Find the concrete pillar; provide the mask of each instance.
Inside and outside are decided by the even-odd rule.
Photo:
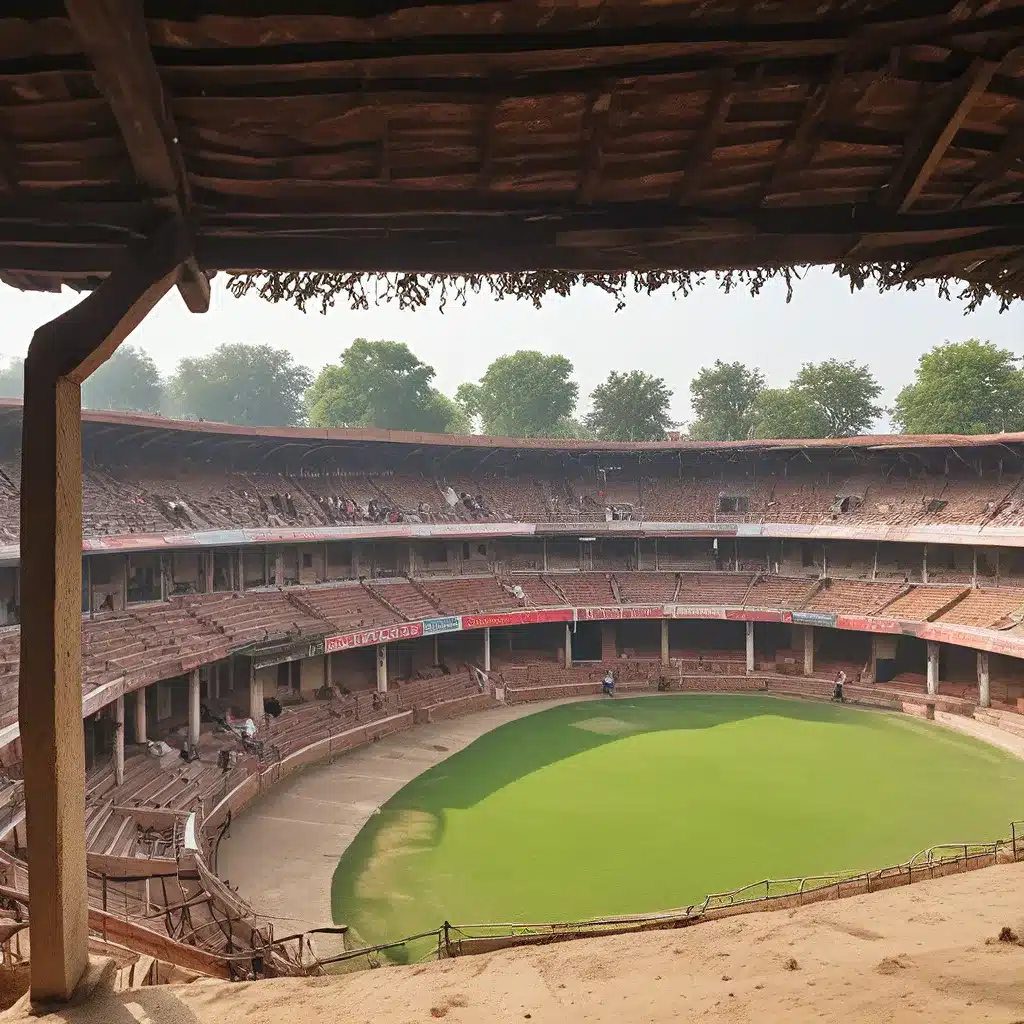
[[[165,602],[168,598],[168,576],[167,561],[165,556],[161,553],[160,558],[160,600]]]
[[[135,691],[135,728],[136,742],[141,744],[147,742],[147,722],[146,699],[146,687]]]
[[[433,641],[433,662],[435,666],[440,665],[439,636],[435,634]]]
[[[281,588],[284,584],[284,559],[283,552],[279,551],[275,554],[274,571],[274,585]]]
[[[198,669],[191,671],[189,679],[189,703],[188,726],[188,740],[190,747],[194,749],[198,747],[200,732],[200,674]]]
[[[211,550],[203,553],[203,559],[206,584],[206,593],[212,593],[214,589],[214,552]]]
[[[979,693],[979,704],[982,708],[991,706],[990,687],[989,652],[980,650],[977,654],[977,670]]]
[[[812,675],[814,671],[814,627],[810,625],[804,625],[804,675]]]
[[[670,662],[669,633],[668,630],[668,620],[663,618],[661,621],[661,665],[668,666]]]
[[[387,692],[388,684],[387,646],[383,644],[377,646],[376,651],[376,669],[377,691],[382,694]]]
[[[937,695],[938,691],[939,675],[939,643],[935,641],[927,641],[927,693],[930,695]]]
[[[542,565],[544,573],[548,571],[547,542],[546,537],[542,539]]]
[[[754,621],[747,621],[746,624],[746,669],[747,673],[753,673],[755,668]]]
[[[566,623],[565,630],[564,665],[567,669],[572,667],[572,632],[570,623]]]
[[[485,672],[491,672],[491,631],[490,627],[485,627],[484,632],[484,641],[483,664],[483,668]]]
[[[922,581],[925,585],[929,582],[928,573],[928,550],[927,545],[924,545],[922,555]]]
[[[250,660],[249,697],[249,717],[258,725],[262,722],[264,717],[263,698],[263,680],[257,676],[254,667],[254,663]]]
[[[333,667],[331,654],[324,654],[324,678],[325,684],[329,690],[333,688]]]
[[[975,546],[972,550],[972,587],[977,587],[977,549]]]
[[[245,588],[244,577],[244,556],[243,549],[239,547],[237,554],[237,577],[235,589],[240,592],[243,592]]]
[[[869,682],[874,685],[878,683],[878,674],[877,669],[878,655],[879,639],[877,635],[872,635],[871,642],[871,654],[870,665]]]
[[[115,725],[114,752],[115,786],[122,786],[124,779],[125,713],[124,696],[120,695],[116,700],[114,706],[114,719]]]

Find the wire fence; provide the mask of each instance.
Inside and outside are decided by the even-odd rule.
[[[1024,860],[1024,819],[1010,822],[1010,837],[992,842],[943,843],[927,848],[903,863],[869,871],[837,873],[781,879],[764,879],[727,892],[710,894],[699,903],[655,913],[595,918],[572,922],[547,922],[543,923],[497,922],[455,925],[447,922],[441,927],[440,955],[451,957],[516,946],[544,944],[576,938],[683,927],[733,914],[793,907],[879,891],[990,866]]]

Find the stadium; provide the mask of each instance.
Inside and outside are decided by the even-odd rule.
[[[90,924],[102,937],[152,955],[168,970],[236,978],[297,974],[524,942],[521,925],[547,941],[561,921],[584,935],[715,913],[714,893],[733,906],[890,884],[1017,857],[1024,732],[1024,560],[1024,437],[878,437],[818,442],[593,444],[339,431],[249,429],[118,414],[84,413],[82,642]],[[17,697],[19,654],[19,404],[5,404],[1,423],[3,652],[4,896],[15,909],[28,907]],[[319,848],[318,813],[330,835]]]

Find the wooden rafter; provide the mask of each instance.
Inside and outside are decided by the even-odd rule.
[[[979,57],[972,61],[967,71],[954,83],[946,88],[937,99],[930,112],[908,139],[903,154],[881,198],[880,205],[885,209],[903,213],[911,208],[932,178],[949,146],[972,109],[987,89],[999,66],[999,62]]]
[[[480,145],[481,156],[478,177],[478,188],[485,191],[489,188],[493,175],[494,154],[497,130],[496,121],[499,100],[492,96],[485,101],[480,134],[481,138]]]
[[[607,90],[587,98],[587,105],[584,113],[583,144],[579,190],[579,202],[587,206],[592,203],[602,174],[604,150],[614,103],[614,92]]]
[[[998,150],[981,159],[972,171],[973,176],[980,179],[963,198],[960,205],[971,206],[983,200],[999,188],[1003,178],[1010,170],[1019,165],[1024,169],[1024,113],[1008,125],[1007,134]]]
[[[762,203],[774,192],[785,178],[799,170],[810,162],[819,139],[820,131],[828,115],[834,108],[845,81],[847,61],[846,54],[841,54],[836,60],[827,82],[813,89],[804,107],[800,118],[792,134],[782,147],[762,196]]]
[[[141,0],[64,0],[68,16],[91,63],[97,87],[109,103],[119,127],[138,180],[157,195],[158,201],[177,216],[187,218],[190,205],[190,191],[173,120],[150,48]],[[209,308],[211,284],[193,257],[182,268],[177,286],[188,308],[194,312],[204,312]]]
[[[726,69],[716,75],[710,94],[703,121],[692,144],[687,151],[682,177],[673,197],[676,202],[684,205],[689,203],[698,192],[709,161],[728,118],[734,95],[734,70]]]

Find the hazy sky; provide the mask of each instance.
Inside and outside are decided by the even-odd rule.
[[[449,305],[443,314],[434,307],[406,313],[386,304],[360,313],[337,307],[325,315],[267,303],[255,297],[237,300],[226,291],[223,275],[215,281],[212,309],[205,315],[190,315],[175,291],[165,298],[129,340],[147,349],[163,372],[171,372],[179,357],[205,354],[222,342],[268,343],[290,349],[296,359],[316,370],[337,357],[353,338],[404,340],[418,357],[436,368],[438,387],[450,395],[462,380],[478,378],[494,357],[524,347],[565,354],[574,363],[584,412],[588,393],[612,370],[641,369],[665,378],[675,393],[672,410],[676,420],[689,419],[688,383],[699,368],[717,358],[761,366],[771,386],[784,386],[803,362],[833,357],[867,362],[884,388],[887,402],[911,378],[919,355],[934,344],[976,336],[1024,354],[1024,302],[1001,314],[995,301],[966,317],[959,302],[942,300],[932,291],[880,294],[870,289],[851,295],[846,283],[823,271],[813,271],[798,285],[792,303],[786,304],[784,287],[767,287],[757,299],[708,286],[687,298],[673,299],[667,290],[651,297],[631,296],[625,309],[616,313],[614,301],[596,290],[583,290],[566,299],[550,298],[539,311],[526,302],[472,296],[465,308]],[[23,293],[0,285],[0,314],[5,325],[0,355],[23,355],[36,326],[74,304],[78,296]]]

